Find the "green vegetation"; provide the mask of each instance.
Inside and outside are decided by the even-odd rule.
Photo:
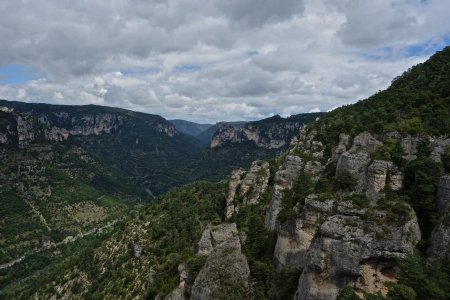
[[[444,153],[441,157],[443,165],[444,168],[446,172],[450,173],[450,146],[447,146]]]
[[[381,192],[385,195],[378,201],[377,206],[382,209],[387,213],[387,221],[391,223],[403,224],[405,222],[409,220],[412,212],[410,204],[410,199],[408,196],[393,190],[389,187],[385,187]]]
[[[404,183],[404,192],[409,198],[409,200],[417,215],[422,234],[422,239],[427,240],[430,235],[433,228],[437,221],[436,196],[437,189],[441,172],[441,166],[440,164],[425,156],[419,156],[417,159],[410,162],[406,165]]]
[[[34,148],[27,150],[8,150],[0,168],[0,172],[6,176],[0,176],[0,216],[1,220],[0,233],[0,264],[9,262],[36,248],[41,248],[44,241],[59,242],[67,236],[73,236],[101,226],[113,220],[124,217],[133,206],[141,202],[140,194],[133,193],[137,188],[126,178],[117,174],[106,166],[99,165],[97,161],[93,160],[86,162],[79,158],[85,153],[78,153],[76,149],[63,146],[47,146],[39,150]],[[110,182],[117,187],[128,185],[122,190],[107,190],[97,186],[91,179],[97,175],[104,176],[111,173]],[[47,159],[38,159],[46,154]]]
[[[437,136],[450,134],[450,46],[446,48],[432,56],[426,63],[416,65],[394,80],[389,88],[355,104],[344,106],[328,113],[308,128],[317,131],[319,139],[330,149],[337,145],[339,133],[347,133],[354,136],[364,131],[369,131],[373,133],[380,133],[392,131],[398,131],[403,134],[429,134]]]
[[[404,150],[401,144],[401,140],[393,138],[388,138],[384,140],[382,145],[378,146],[374,153],[372,153],[371,158],[375,160],[388,160],[393,162],[400,167],[404,166],[405,162],[403,158]]]
[[[354,190],[356,186],[356,180],[354,176],[349,172],[347,171],[338,171],[334,177],[333,184],[336,190],[350,191]]]
[[[34,293],[47,294],[55,285],[63,286],[73,292],[77,292],[85,298],[99,299],[110,295],[118,296],[142,295],[142,288],[145,288],[147,297],[155,296],[159,293],[164,295],[171,291],[178,283],[178,265],[183,262],[195,276],[203,265],[205,260],[195,255],[198,241],[207,224],[217,224],[221,222],[225,203],[224,198],[227,186],[225,182],[215,184],[204,182],[198,182],[182,188],[174,189],[154,200],[154,203],[141,212],[136,212],[128,222],[116,225],[113,233],[101,242],[81,245],[77,248],[81,253],[72,252],[66,255],[56,256],[55,260],[61,260],[61,264],[52,263],[50,266],[53,271],[44,276],[35,284],[30,284],[29,280],[12,284],[6,290],[5,294],[15,298],[27,298]],[[140,245],[143,249],[140,259],[133,256],[134,245]],[[148,284],[149,268],[155,269],[154,284]],[[84,274],[86,280],[80,280],[79,274]],[[37,271],[40,276],[42,271]]]
[[[314,185],[311,179],[311,175],[306,172],[301,172],[295,181],[291,189],[284,191],[284,196],[282,200],[282,205],[281,210],[278,215],[278,220],[282,223],[288,220],[294,219],[297,213],[293,208],[299,203],[302,205],[304,205],[305,198],[313,191]]]
[[[350,201],[355,205],[360,208],[367,208],[370,206],[370,202],[366,195],[364,194],[353,194],[346,196],[342,199],[345,201]]]
[[[361,300],[361,299],[354,291],[351,286],[345,286],[340,292],[337,298],[337,300]]]
[[[302,270],[293,268],[294,269],[284,269],[277,272],[273,282],[271,290],[269,292],[269,299],[274,300],[292,299],[297,289],[299,280]],[[260,298],[254,298],[257,299],[262,299]]]
[[[420,255],[419,254],[410,256],[405,259],[400,261],[401,272],[400,275],[400,279],[397,285],[393,285],[388,296],[391,296],[391,299],[434,299],[439,300],[450,299],[450,265],[448,261],[444,261],[440,262],[428,260]],[[400,298],[399,295],[406,295],[406,298]],[[414,293],[416,294],[416,298],[413,297]]]

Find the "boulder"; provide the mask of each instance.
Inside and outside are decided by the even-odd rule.
[[[225,245],[228,247],[240,249],[240,242],[238,233],[237,228],[235,223],[224,223],[216,226],[208,225],[204,231],[200,240],[198,244],[198,255],[208,255],[217,247]]]

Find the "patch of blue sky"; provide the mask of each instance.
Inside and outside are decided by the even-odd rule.
[[[38,78],[37,73],[30,67],[19,64],[11,64],[0,68],[0,84],[22,84],[28,81]]]
[[[121,73],[126,76],[140,76],[150,74],[155,74],[161,72],[161,68],[155,67],[150,67],[148,68],[127,68],[120,70]]]
[[[407,47],[406,51],[408,56],[415,56],[430,55],[436,52],[441,50],[445,47],[449,45],[450,45],[450,35],[448,35],[438,40],[433,40],[418,44],[412,45]]]
[[[382,60],[400,55],[408,57],[425,56],[430,56],[436,52],[441,50],[445,47],[450,45],[450,34],[439,39],[428,40],[424,42],[406,46],[402,48],[393,47],[391,46],[381,47],[371,50],[367,52],[360,52],[359,55],[366,59],[373,60]]]
[[[175,69],[176,72],[183,73],[190,73],[197,72],[202,70],[202,66],[197,64],[186,64],[178,66]]]

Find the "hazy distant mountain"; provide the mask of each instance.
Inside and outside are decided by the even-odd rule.
[[[175,125],[176,129],[181,132],[188,134],[192,136],[197,136],[211,127],[214,124],[202,124],[184,120],[178,119],[174,119],[176,120],[170,120],[168,121]]]

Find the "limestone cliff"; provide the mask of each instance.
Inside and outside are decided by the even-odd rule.
[[[255,145],[258,147],[268,149],[280,149],[285,148],[289,145],[291,140],[296,136],[300,127],[304,124],[312,121],[321,115],[321,113],[313,113],[309,114],[302,114],[293,116],[286,118],[281,118],[280,116],[276,116],[258,121],[247,123],[241,127],[233,126],[229,124],[223,124],[216,130],[211,139],[210,148],[219,148],[235,144],[248,143]]]
[[[103,134],[118,133],[126,122],[130,122],[132,118],[126,111],[114,110],[106,108],[102,111],[94,112],[80,108],[57,106],[45,110],[38,106],[39,110],[33,110],[33,106],[21,106],[15,107],[15,102],[5,102],[12,107],[5,106],[2,111],[4,115],[8,114],[11,116],[5,118],[8,123],[4,128],[0,128],[0,144],[12,143],[16,140],[19,147],[25,147],[36,141],[49,141],[60,142],[65,141],[71,137],[78,137]],[[154,118],[154,120],[146,121],[151,128],[160,133],[172,137],[177,133],[175,127],[170,123],[161,118]]]
[[[332,154],[324,166],[322,143],[315,140],[315,132],[302,130],[298,139],[294,140],[290,150],[275,175],[270,203],[266,215],[266,227],[277,232],[277,238],[274,254],[274,264],[277,270],[296,268],[303,270],[295,297],[297,299],[335,299],[342,287],[349,285],[359,294],[381,292],[384,296],[387,292],[386,281],[395,281],[398,273],[397,259],[412,253],[421,236],[415,213],[408,204],[403,203],[404,209],[401,216],[393,216],[384,200],[384,190],[388,188],[394,191],[401,189],[403,184],[403,173],[392,161],[374,160],[371,155],[383,143],[367,132],[360,133],[351,142],[349,136],[341,133],[339,144],[332,150]],[[283,208],[283,201],[286,192],[290,190],[302,171],[310,175],[311,181],[320,182],[325,175],[323,171],[334,167],[336,176],[343,172],[351,174],[356,182],[350,191],[337,191],[333,193],[311,194],[292,208],[295,217],[283,222],[278,221],[277,216]],[[442,178],[440,194],[446,196],[446,178]],[[442,225],[436,229],[435,235],[443,236]],[[438,153],[436,146],[430,144],[431,153]],[[413,149],[407,155],[414,156],[417,150]],[[446,239],[442,238],[438,240],[445,243]],[[445,247],[436,244],[434,248]],[[441,253],[441,249],[433,251]],[[415,138],[407,137],[411,141]]]
[[[431,245],[429,251],[430,255],[435,258],[440,259],[450,259],[450,175],[446,175],[441,177],[439,184],[438,193],[438,208],[440,219],[438,223],[433,230],[430,240]]]
[[[266,192],[268,185],[269,175],[270,177],[269,162],[254,161],[248,173],[241,169],[233,171],[229,183],[229,188],[226,200],[225,217],[226,220],[230,220],[233,215],[233,213],[239,209],[237,199],[238,198],[245,204],[257,204],[261,195]]]

